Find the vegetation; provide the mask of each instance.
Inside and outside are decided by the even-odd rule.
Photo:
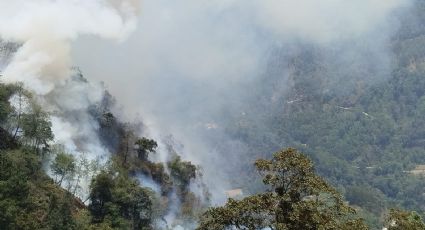
[[[135,144],[137,147],[136,152],[137,150],[137,155],[140,159],[145,160],[147,160],[149,151],[150,152],[155,152],[155,147],[156,149],[158,145],[157,145],[156,141],[148,139],[143,137],[144,138],[138,139],[135,143]]]
[[[270,191],[247,197],[241,200],[237,200],[229,199],[228,203],[223,207],[211,208],[203,215],[198,229],[283,229],[368,229],[362,220],[355,217],[355,210],[345,204],[341,195],[321,178],[315,174],[311,160],[294,149],[288,149],[275,153],[272,160],[265,160],[261,159],[256,161],[255,165],[257,169],[263,176],[263,181],[265,185],[270,186]]]
[[[414,171],[415,167],[425,165],[425,26],[425,2],[416,0],[411,14],[402,18],[400,29],[391,39],[392,56],[388,74],[375,81],[380,73],[368,64],[339,65],[339,54],[326,58],[327,52],[335,53],[336,47],[296,46],[283,63],[279,63],[283,51],[277,48],[271,52],[268,69],[260,79],[245,83],[250,95],[242,106],[235,106],[233,111],[225,111],[227,119],[216,127],[224,127],[225,137],[207,136],[217,151],[227,153],[233,151],[228,142],[237,143],[246,149],[230,175],[239,175],[228,179],[245,190],[250,195],[239,200],[230,198],[224,206],[209,208],[209,193],[201,181],[202,177],[199,167],[181,158],[172,141],[162,140],[171,154],[163,164],[153,161],[159,154],[157,141],[139,135],[138,131],[144,128],[142,123],[121,123],[110,110],[116,101],[106,90],[102,102],[89,107],[89,113],[99,126],[98,133],[101,142],[113,156],[104,166],[68,152],[62,147],[55,144],[50,116],[21,84],[0,84],[0,229],[155,229],[159,224],[165,229],[179,225],[188,228],[213,229],[380,229],[384,226],[389,229],[425,229],[423,214],[425,210],[425,171]],[[286,81],[291,87],[281,89],[282,70],[289,68]],[[202,196],[191,191],[193,184],[199,185]],[[294,146],[306,155],[294,149],[278,150],[284,146]],[[166,218],[171,213],[175,218],[174,223],[168,223]],[[81,194],[85,186],[88,190],[85,198]]]
[[[72,155],[62,152],[58,154],[57,154],[55,158],[55,159],[51,165],[51,171],[52,169],[54,175],[57,177],[56,181],[59,185],[60,186],[65,178],[65,177],[73,174],[76,168],[75,161],[74,157]]]
[[[387,217],[387,229],[390,230],[408,230],[425,229],[425,224],[422,219],[420,215],[415,212],[411,212],[399,210],[391,209]]]
[[[171,211],[182,227],[188,223],[192,226],[207,203],[190,191],[189,187],[192,181],[199,177],[198,168],[189,162],[183,161],[175,151],[167,164],[156,163],[149,160],[149,153],[154,153],[158,145],[156,141],[143,137],[137,137],[134,133],[139,124],[124,124],[119,122],[109,110],[111,104],[107,97],[102,103],[91,108],[91,112],[101,125],[100,135],[105,142],[113,140],[108,147],[115,155],[103,166],[96,161],[88,161],[84,155],[77,155],[66,152],[65,147],[54,143],[49,116],[32,98],[31,94],[23,89],[21,84],[15,85],[0,84],[1,125],[0,136],[0,229],[155,229],[157,225],[170,226],[178,223],[167,223],[164,218]],[[145,182],[150,180],[160,188],[159,193],[151,188],[145,187]],[[84,181],[89,181],[88,197],[84,197]],[[51,177],[46,174],[46,165],[50,169]],[[174,203],[179,206],[170,210]],[[173,148],[170,144],[169,149]]]
[[[410,173],[417,167],[425,164],[424,135],[425,61],[425,31],[422,25],[425,19],[424,1],[414,1],[415,6],[410,15],[401,19],[400,31],[391,38],[391,64],[383,77],[367,68],[373,61],[366,58],[361,66],[340,65],[338,61],[341,55],[337,52],[336,57],[324,58],[336,47],[326,48],[313,46],[302,46],[292,47],[295,51],[289,54],[283,50],[278,49],[272,52],[269,62],[269,66],[263,77],[243,87],[251,89],[245,106],[239,107],[233,111],[226,111],[227,120],[218,126],[224,127],[228,140],[210,137],[213,146],[226,146],[220,151],[226,154],[232,143],[237,142],[247,150],[240,159],[241,165],[229,173],[240,175],[231,182],[251,194],[259,193],[264,189],[252,163],[256,158],[269,158],[269,153],[277,151],[284,146],[295,147],[310,157],[316,166],[317,174],[324,178],[342,194],[361,214],[373,229],[381,229],[384,217],[390,208],[398,206],[408,210],[414,210],[421,215],[425,210],[424,182],[422,173]],[[288,77],[284,81],[289,87],[282,86],[282,76]],[[252,183],[254,177],[258,182]]]
[[[143,188],[136,181],[129,179],[126,174],[113,175],[109,172],[103,171],[96,176],[91,183],[90,201],[89,209],[93,219],[93,223],[103,226],[108,225],[114,229],[151,229],[154,213],[152,200],[154,196],[153,191]]]
[[[171,143],[167,146],[172,155],[166,165],[149,161],[147,153],[156,151],[157,144],[154,140],[136,137],[133,131],[124,124],[114,121],[114,117],[110,112],[109,118],[120,131],[116,135],[118,153],[103,167],[96,167],[83,158],[76,157],[66,152],[63,147],[51,144],[52,135],[50,125],[49,116],[31,100],[27,100],[30,106],[19,115],[20,122],[7,118],[16,114],[16,108],[9,106],[9,99],[19,87],[0,85],[3,91],[11,90],[3,100],[4,108],[8,108],[9,114],[4,116],[4,125],[9,131],[3,129],[0,153],[0,226],[4,229],[155,229],[169,212],[173,211],[177,222],[172,223],[192,228],[200,218],[198,229],[229,229],[235,227],[241,229],[368,229],[363,221],[356,213],[356,209],[347,205],[340,193],[314,172],[312,160],[294,149],[288,149],[277,152],[271,160],[257,160],[254,165],[263,177],[263,182],[267,190],[239,200],[230,199],[224,207],[205,209],[208,204],[208,192],[204,190],[204,198],[198,197],[188,187],[201,176],[198,167],[187,161],[183,161],[174,149]],[[421,217],[414,212],[390,211],[387,222],[390,229],[420,229],[423,225]],[[379,202],[380,196],[370,196],[359,188],[353,187],[350,194],[353,204],[364,206],[370,202]],[[90,185],[88,201],[85,203],[75,196],[82,178],[89,175],[93,175]],[[145,180],[138,180],[139,175],[152,180],[160,187],[160,192],[144,186]],[[54,181],[46,173],[43,164],[51,159],[50,166]],[[179,210],[169,210],[177,200],[180,204]],[[171,223],[164,222],[164,228],[172,227]],[[366,199],[357,199],[363,195]],[[13,136],[17,129],[19,134]],[[131,140],[134,144],[128,145]]]

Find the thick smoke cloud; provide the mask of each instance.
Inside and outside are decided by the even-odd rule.
[[[100,86],[95,84],[85,84],[80,80],[69,76],[79,74],[72,70],[72,64],[70,49],[71,41],[83,34],[88,34],[110,39],[119,40],[125,39],[136,27],[138,8],[138,1],[128,0],[119,1],[115,0],[97,0],[93,1],[73,0],[46,0],[28,1],[22,0],[14,1],[0,0],[0,39],[20,44],[22,45],[13,56],[4,70],[2,80],[6,82],[23,82],[27,88],[35,92],[40,98],[40,102],[50,112],[54,113],[52,120],[54,133],[57,141],[67,146],[70,151],[77,151],[76,139],[88,139],[80,144],[81,150],[104,155],[105,151],[99,151],[102,147],[98,143],[95,133],[96,126],[86,112],[88,106],[98,102],[102,97],[102,90]]]
[[[117,46],[109,42],[86,36],[74,43],[74,56],[78,64],[89,78],[104,81],[127,110],[121,115],[141,114],[152,133],[171,134],[184,145],[185,158],[201,165],[213,195],[213,200],[218,202],[223,199],[223,191],[239,185],[232,184],[232,178],[236,177],[247,147],[238,140],[229,140],[223,125],[230,115],[235,113],[244,114],[244,104],[249,102],[249,94],[256,91],[254,82],[261,76],[268,74],[269,59],[278,59],[274,70],[282,79],[276,89],[281,95],[290,85],[291,68],[289,58],[305,47],[314,47],[323,51],[323,58],[331,67],[336,66],[336,79],[329,79],[335,86],[359,77],[372,84],[388,76],[391,60],[388,46],[391,35],[397,28],[395,13],[407,7],[410,1],[398,0],[320,0],[267,0],[263,1],[242,0],[209,1],[205,0],[144,0],[138,28],[128,41]],[[359,69],[372,69],[373,76],[350,73]]]
[[[344,40],[350,40],[354,37],[361,37],[366,34],[388,26],[389,15],[396,9],[407,5],[410,1],[396,0],[360,0],[356,1],[346,0],[322,0],[318,1],[310,0],[295,1],[289,0],[268,0],[264,1],[251,1],[256,9],[257,20],[260,26],[266,28],[278,36],[284,39],[292,38],[305,40],[311,42],[321,43],[338,42]]]
[[[124,41],[136,27],[139,2],[134,0],[95,0],[91,1],[79,0],[36,0],[32,1],[20,0],[14,1],[0,0],[0,40],[19,45],[15,53],[3,58],[2,81],[8,83],[23,82],[25,87],[33,92],[45,111],[51,113],[52,129],[55,136],[55,143],[64,145],[66,150],[76,155],[84,153],[89,160],[105,159],[109,156],[106,147],[102,146],[97,135],[98,124],[88,113],[89,106],[97,103],[102,99],[103,89],[99,83],[87,83],[80,75],[78,70],[74,68],[71,56],[71,42],[80,36],[86,34],[116,41]],[[82,184],[87,190],[89,180]]]
[[[82,34],[93,34],[103,38],[124,39],[136,26],[136,13],[133,7],[135,2],[129,1],[105,1],[59,0],[55,1],[49,0],[27,1],[23,0],[13,1],[1,0],[0,5],[0,35],[5,40],[22,43],[22,47],[18,50],[11,63],[4,71],[5,81],[10,82],[21,81],[39,94],[45,94],[49,92],[59,83],[69,76],[72,63],[70,56],[70,41]]]
[[[149,135],[158,140],[164,135],[172,134],[184,146],[182,150],[185,158],[201,165],[205,171],[205,176],[216,201],[222,200],[224,190],[233,188],[232,179],[238,171],[247,148],[241,141],[229,139],[223,126],[230,114],[244,114],[243,107],[249,100],[249,94],[256,90],[258,77],[269,73],[269,60],[279,58],[274,70],[282,79],[277,90],[280,94],[291,85],[292,70],[288,60],[301,49],[311,47],[322,50],[323,59],[332,67],[337,66],[335,79],[328,79],[335,85],[360,77],[364,81],[372,83],[387,76],[391,60],[388,45],[391,35],[398,25],[394,12],[408,6],[409,1],[403,0],[232,0],[144,0],[140,13],[137,0],[18,0],[14,1],[0,0],[0,37],[4,40],[17,42],[22,45],[3,71],[5,82],[23,81],[26,86],[40,95],[40,101],[53,115],[52,119],[56,140],[64,144],[74,152],[86,151],[98,156],[106,156],[107,152],[96,136],[96,123],[87,113],[87,107],[102,99],[101,87],[95,83],[88,84],[68,76],[75,75],[70,66],[77,65],[91,82],[104,81],[126,110],[117,112],[124,118],[132,119],[133,115],[141,115],[149,129]],[[371,69],[374,76],[351,73],[356,69]],[[99,38],[117,40],[122,42],[100,40]],[[159,157],[166,160],[165,152]]]

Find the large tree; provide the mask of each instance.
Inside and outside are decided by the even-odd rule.
[[[76,166],[75,158],[70,154],[68,154],[64,152],[59,152],[56,156],[54,160],[51,165],[51,169],[53,173],[56,177],[56,183],[58,183],[58,185],[62,185],[63,180],[67,177],[72,177],[75,172]]]
[[[143,160],[147,160],[148,156],[148,153],[154,153],[156,148],[158,147],[158,146],[157,142],[151,139],[148,139],[144,137],[140,139],[139,139],[135,142],[136,148],[136,150],[138,157],[139,158]]]
[[[273,159],[267,160],[260,159],[255,162],[256,169],[264,176],[263,183],[270,187],[269,191],[259,194],[250,196],[240,200],[229,199],[226,205],[222,207],[211,208],[202,215],[198,229],[202,230],[237,229],[276,229],[280,230],[289,229],[301,229],[305,230],[326,229],[367,229],[362,220],[355,217],[355,210],[345,204],[342,197],[339,193],[320,177],[315,174],[312,161],[301,153],[294,149],[285,149],[274,154]]]
[[[132,229],[151,230],[155,213],[153,205],[154,194],[151,190],[141,187],[137,181],[131,178],[124,172],[102,171],[93,179],[90,188],[90,203],[88,208],[91,214],[93,224],[97,225],[102,224],[106,224],[115,229]]]
[[[46,148],[49,146],[48,142],[53,140],[54,136],[51,129],[52,124],[51,123],[48,113],[44,112],[40,106],[34,102],[31,102],[31,108],[29,113],[22,114],[21,119],[21,124],[23,132],[23,136],[27,145],[31,147],[38,152],[44,148]]]

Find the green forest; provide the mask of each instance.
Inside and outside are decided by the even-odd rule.
[[[188,190],[189,181],[197,176],[197,167],[188,162],[182,161],[177,154],[168,163],[169,172],[165,172],[165,165],[148,161],[148,154],[154,154],[157,144],[154,140],[135,137],[132,131],[123,124],[118,124],[111,113],[100,114],[102,129],[105,135],[118,135],[117,154],[101,167],[95,160],[91,161],[85,158],[77,158],[66,152],[62,146],[50,145],[53,135],[48,115],[31,99],[32,95],[22,88],[22,84],[14,85],[1,85],[1,123],[8,127],[8,130],[1,128],[0,175],[0,229],[151,229],[154,220],[164,215],[168,197],[172,189],[182,200],[181,209],[178,213],[184,221],[194,220],[206,206]],[[134,178],[136,174],[149,176],[161,186],[158,197],[152,189],[141,186],[139,181]],[[88,205],[76,195],[83,178],[91,175],[88,198],[84,201],[91,200]],[[19,95],[19,107],[14,110],[8,99],[13,95]],[[45,167],[51,167],[51,175],[46,174]],[[25,103],[26,109],[22,109]],[[47,161],[50,165],[46,166]]]
[[[172,133],[155,134],[144,117],[130,121],[122,118],[120,103],[108,88],[108,82],[101,82],[99,97],[90,77],[74,65],[70,77],[55,84],[56,89],[44,94],[32,90],[26,82],[6,80],[0,71],[0,230],[155,230],[235,230],[425,230],[425,0],[412,0],[408,12],[392,15],[398,24],[391,25],[392,34],[387,43],[378,48],[380,55],[373,56],[365,41],[323,44],[303,42],[272,42],[263,58],[265,67],[258,76],[244,80],[242,85],[235,86],[235,92],[217,96],[217,103],[229,99],[228,105],[212,112],[213,108],[183,118],[171,113],[166,117],[191,121],[199,132],[192,134],[204,142],[212,151],[214,161],[204,162],[187,157],[186,151],[203,149],[184,146]],[[3,38],[4,31],[0,27],[0,68],[6,67],[21,49],[30,50],[21,36],[13,42]],[[65,140],[68,133],[54,132],[54,123],[63,118],[87,128],[84,135],[70,137],[74,145],[55,141],[58,134]],[[225,203],[214,202],[215,189],[204,179],[213,177],[224,174],[238,195],[227,195]],[[68,146],[84,149],[86,143],[102,146],[103,158],[95,158],[90,152],[74,151]],[[207,99],[182,91],[182,101],[189,97],[187,108],[195,101]],[[71,94],[88,105],[60,105],[61,100],[65,103]],[[199,79],[185,79],[181,85],[197,86]],[[79,35],[64,33],[65,40],[71,40]],[[238,81],[226,80],[225,90]],[[57,52],[67,53],[71,46],[65,42],[65,49]],[[206,175],[203,167],[208,166],[213,175]],[[24,59],[27,66],[37,61]],[[92,144],[90,134],[100,143]],[[236,93],[242,99],[231,101]],[[259,29],[260,39],[267,33]],[[94,94],[99,100],[86,99]],[[178,105],[154,105],[173,108]],[[59,129],[73,129],[72,124]],[[165,62],[164,69],[173,64]],[[126,14],[120,11],[118,18]]]
[[[165,217],[171,191],[183,201],[176,213],[183,226],[199,224],[197,229],[372,229],[378,226],[387,226],[391,229],[424,229],[425,225],[420,214],[414,211],[404,211],[392,208],[405,207],[420,211],[420,207],[405,205],[404,199],[390,199],[385,196],[385,190],[369,190],[366,183],[346,188],[342,185],[333,188],[325,179],[316,174],[312,159],[294,149],[284,149],[274,153],[272,159],[258,159],[253,166],[262,178],[265,190],[256,194],[239,199],[230,198],[224,206],[208,208],[209,204],[192,193],[188,187],[191,180],[200,175],[198,167],[189,162],[182,161],[176,151],[172,161],[165,165],[149,161],[148,154],[155,154],[157,144],[155,140],[135,136],[129,124],[120,124],[109,111],[99,115],[99,121],[105,136],[117,136],[119,141],[110,148],[116,148],[116,153],[104,166],[84,158],[78,159],[66,152],[61,146],[51,145],[52,135],[50,117],[31,99],[33,95],[22,88],[22,84],[12,85],[1,84],[1,122],[10,129],[1,128],[0,213],[0,229],[154,229],[154,222]],[[85,201],[76,196],[82,177],[91,175],[89,195]],[[149,176],[161,186],[159,192],[144,186],[135,178],[137,174]],[[28,106],[26,110],[13,109],[9,100],[12,95],[19,95],[19,104]],[[419,182],[421,177],[400,173],[410,180],[403,179],[405,183]],[[46,174],[46,162],[50,162],[51,175]],[[205,196],[208,197],[208,190],[204,188]],[[345,198],[339,190],[346,191]],[[395,220],[398,225],[391,225]],[[412,200],[418,199],[411,195]]]
[[[423,25],[411,23],[413,18],[419,18],[422,23],[425,19],[425,4],[421,1],[415,1],[415,8],[410,15],[403,18],[399,31],[392,37],[391,44],[392,53],[391,72],[387,79],[370,85],[362,79],[334,83],[331,79],[335,79],[341,73],[339,69],[348,66],[329,65],[320,47],[312,47],[298,50],[290,62],[295,70],[291,78],[293,86],[275,101],[269,99],[278,91],[279,79],[272,66],[259,81],[266,82],[265,87],[255,91],[251,104],[244,109],[244,115],[234,113],[235,118],[226,124],[226,128],[233,138],[241,140],[247,145],[251,156],[258,158],[268,158],[271,152],[277,151],[283,147],[295,147],[311,158],[319,175],[323,177],[339,191],[352,206],[361,208],[361,213],[368,224],[379,230],[384,213],[394,207],[401,207],[423,213],[424,209],[424,175],[420,169],[425,164],[423,111],[425,92],[425,65],[425,31]],[[372,72],[365,72],[361,69],[355,69],[353,76],[367,75],[366,79],[373,76]],[[245,187],[255,192],[265,189],[257,184]],[[254,173],[247,173],[241,181],[250,181],[252,177],[260,178]],[[254,158],[248,158],[243,167],[251,167]],[[253,85],[260,84],[254,81]]]

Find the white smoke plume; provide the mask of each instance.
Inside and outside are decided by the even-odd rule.
[[[104,39],[109,39],[120,42],[124,41],[136,27],[139,10],[139,1],[133,0],[36,0],[32,1],[22,0],[13,1],[5,0],[0,0],[0,40],[20,45],[14,55],[8,56],[7,64],[1,71],[3,76],[1,80],[7,83],[23,82],[25,87],[34,93],[36,97],[45,110],[51,114],[52,128],[56,143],[64,145],[67,151],[77,156],[83,153],[91,160],[106,160],[109,155],[105,147],[101,144],[97,135],[98,124],[88,113],[88,107],[100,101],[103,95],[103,89],[100,84],[86,82],[80,75],[79,71],[71,66],[74,66],[71,56],[71,43],[80,36],[85,35],[94,36]],[[88,181],[85,181],[83,189],[88,190]]]
[[[46,94],[52,90],[65,79],[70,76],[72,63],[70,55],[70,42],[79,36],[85,34],[108,38],[121,40],[127,37],[136,26],[136,16],[135,1],[116,1],[96,0],[92,1],[76,0],[39,0],[33,1],[19,0],[15,1],[1,0],[0,5],[0,35],[2,39],[23,44],[15,55],[12,61],[4,71],[5,81],[10,82],[20,81],[38,94]]]
[[[258,89],[245,87],[267,72],[267,65],[272,53],[282,53],[276,70],[282,79],[279,88],[284,91],[290,84],[288,79],[291,74],[290,64],[287,59],[305,45],[314,46],[324,50],[324,60],[341,69],[335,82],[349,82],[351,78],[360,77],[366,82],[372,83],[386,77],[389,72],[390,59],[389,40],[393,32],[397,30],[397,19],[393,14],[409,7],[410,1],[403,0],[257,0],[144,0],[138,28],[126,43],[113,47],[110,42],[86,37],[75,41],[73,55],[82,69],[90,78],[104,81],[126,110],[125,114],[141,114],[150,128],[163,135],[171,134],[184,145],[184,158],[204,167],[206,178],[215,202],[224,201],[224,191],[241,185],[234,184],[242,161],[253,161],[243,157],[247,147],[238,140],[228,140],[224,124],[230,115],[239,110],[239,114],[245,114],[241,109],[248,101],[247,96]],[[352,76],[351,71],[370,68],[374,70],[373,75],[360,75]],[[211,139],[220,140],[211,143]]]
[[[280,91],[290,87],[289,77],[292,73],[287,59],[306,44],[324,50],[323,58],[334,66],[341,66],[340,79],[329,79],[336,82],[351,80],[350,70],[372,66],[377,77],[362,79],[369,83],[388,75],[391,60],[388,46],[391,35],[397,28],[397,21],[393,13],[409,6],[409,0],[176,0],[144,0],[142,7],[138,7],[138,1],[121,0],[0,0],[0,38],[22,44],[8,66],[2,71],[6,82],[23,81],[26,86],[41,96],[42,103],[53,113],[52,121],[56,140],[64,144],[72,151],[87,151],[98,157],[109,155],[96,136],[97,125],[86,112],[88,106],[99,101],[102,95],[101,86],[94,84],[81,84],[80,80],[69,78],[72,73],[71,66],[78,65],[92,82],[104,81],[126,110],[119,115],[131,117],[141,113],[152,137],[171,134],[183,145],[184,158],[202,166],[215,203],[223,202],[224,191],[241,186],[234,184],[242,161],[254,160],[244,158],[247,148],[240,140],[229,140],[224,123],[230,115],[244,107],[247,95],[257,89],[245,88],[267,71],[266,67],[272,52],[282,53],[277,68],[282,80]],[[167,158],[164,148],[162,143],[158,160],[163,161]],[[119,45],[103,38],[121,41]]]
[[[358,77],[371,84],[388,75],[391,61],[389,46],[390,37],[397,28],[397,19],[393,14],[409,6],[411,0],[175,0],[144,0],[141,8],[138,0],[0,0],[0,39],[21,45],[1,73],[5,82],[22,82],[39,96],[40,103],[50,112],[56,141],[78,156],[81,151],[91,159],[106,158],[110,155],[97,136],[98,123],[87,112],[88,106],[100,101],[103,93],[101,85],[95,82],[103,81],[127,111],[120,111],[120,116],[132,119],[135,114],[141,114],[147,127],[148,136],[160,142],[157,156],[154,160],[165,162],[169,157],[162,137],[170,134],[183,145],[178,150],[184,158],[202,166],[205,178],[210,190],[214,204],[224,202],[224,191],[245,186],[236,183],[244,161],[253,161],[243,156],[248,150],[243,141],[229,139],[225,124],[229,116],[238,113],[244,115],[248,95],[258,89],[249,87],[268,71],[267,67],[270,58],[279,59],[276,71],[282,79],[277,91],[281,92],[290,87],[291,68],[288,59],[305,46],[324,50],[323,58],[331,67],[340,66],[337,79],[328,79],[336,84]],[[171,225],[179,207],[178,200],[175,196],[166,223]],[[373,78],[368,75],[352,76],[351,71],[372,68]],[[91,83],[84,82],[71,67],[78,65]],[[141,178],[143,184],[158,190],[155,184],[145,178]],[[272,53],[280,53],[274,58]]]
[[[159,194],[161,191],[161,187],[151,178],[141,174],[136,176],[138,180],[143,187],[146,187],[151,189],[155,192]]]
[[[97,0],[93,1],[75,0],[44,0],[28,1],[22,0],[14,1],[0,0],[0,38],[4,40],[22,44],[3,71],[3,82],[23,82],[25,86],[39,96],[42,104],[50,111],[56,114],[52,117],[53,129],[56,140],[67,146],[70,151],[74,151],[78,149],[75,142],[76,137],[83,136],[89,139],[79,145],[86,145],[83,149],[97,155],[104,155],[105,151],[96,139],[95,131],[96,126],[85,111],[88,106],[100,100],[103,92],[100,86],[92,84],[81,84],[81,81],[69,78],[74,74],[79,74],[72,71],[71,48],[71,42],[82,35],[94,35],[99,37],[123,41],[136,27],[138,8],[138,1],[128,0]],[[72,119],[72,112],[77,119]]]

